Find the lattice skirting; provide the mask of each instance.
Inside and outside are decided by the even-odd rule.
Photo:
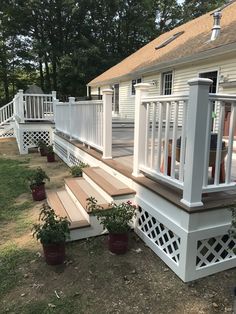
[[[168,228],[162,223],[155,218],[149,213],[140,207],[139,206],[138,215],[137,227],[148,236],[158,247],[166,256],[172,260],[178,265],[180,258],[180,249],[179,251],[181,241],[180,237],[176,235],[173,231]]]
[[[14,129],[13,128],[3,133],[0,133],[0,138],[9,138],[14,137]]]
[[[206,267],[216,264],[220,262],[226,261],[236,257],[232,250],[236,248],[236,239],[231,238],[228,234],[225,234],[225,235],[214,237],[207,239],[197,241],[197,250],[196,265],[196,269],[200,269]]]
[[[23,149],[26,150],[29,148],[37,146],[38,141],[41,140],[43,140],[48,146],[51,142],[50,131],[46,130],[41,130],[39,131],[23,131]]]
[[[70,166],[77,165],[82,161],[75,152],[71,151],[70,150],[69,148],[65,146],[60,142],[56,140],[54,142],[54,146],[56,154],[65,162]]]

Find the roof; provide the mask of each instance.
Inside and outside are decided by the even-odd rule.
[[[161,35],[140,49],[92,80],[88,85],[97,85],[120,80],[124,77],[138,71],[144,73],[149,68],[169,62],[196,55],[200,53],[209,51],[213,49],[228,45],[236,42],[236,2],[234,1],[222,10],[221,27],[221,31],[220,35],[216,40],[210,41],[213,24],[213,20],[212,11],[186,23],[172,30]],[[154,49],[160,45],[178,32],[185,32],[165,46],[159,49]]]

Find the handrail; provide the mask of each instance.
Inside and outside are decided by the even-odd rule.
[[[142,97],[141,100],[143,103],[152,102],[167,101],[165,102],[174,101],[185,101],[189,99],[189,95],[188,94],[184,94],[182,95],[161,95],[153,97],[153,96]]]
[[[0,108],[0,125],[1,125],[7,122],[12,119],[14,115],[14,111],[13,107],[14,99],[12,101]]]

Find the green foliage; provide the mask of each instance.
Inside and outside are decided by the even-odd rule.
[[[82,175],[82,169],[88,167],[89,167],[89,165],[82,162],[81,161],[78,165],[74,166],[72,166],[70,170],[73,177],[81,177]]]
[[[229,233],[236,241],[236,208],[231,208],[232,214],[232,222],[231,227],[229,231]],[[236,246],[233,250],[236,255]]]
[[[30,183],[30,187],[33,188],[33,187],[42,185],[46,180],[50,181],[50,179],[47,175],[45,171],[40,167],[36,168],[38,169],[31,170],[30,174],[28,175],[27,179]]]
[[[43,140],[39,140],[36,145],[37,145],[38,148],[42,149],[46,149],[47,147],[47,145],[45,141]]]
[[[47,145],[46,148],[47,155],[51,155],[54,154],[53,145]]]
[[[33,229],[33,236],[43,244],[63,243],[64,242],[69,238],[70,232],[69,228],[70,224],[70,223],[67,218],[64,218],[57,216],[52,208],[45,204],[43,204],[43,206],[41,210],[39,218],[40,222],[39,224],[34,224]]]
[[[103,228],[108,230],[111,233],[125,233],[129,231],[130,230],[130,226],[129,224],[133,221],[132,220],[135,215],[136,206],[134,205],[129,201],[125,203],[118,204],[112,203],[110,209],[106,210],[105,210],[100,206],[97,204],[97,200],[95,198],[91,197],[86,200],[88,201],[87,206],[88,210],[94,214],[98,219],[103,226]]]

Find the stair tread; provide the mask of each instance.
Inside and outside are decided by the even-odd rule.
[[[70,222],[71,222],[70,229],[74,229],[78,228],[87,227],[91,225],[89,223],[82,215],[77,207],[76,208],[79,214],[80,215],[71,215],[71,211],[66,204],[66,208],[65,208],[61,199],[58,194],[58,192],[60,193],[60,197],[62,195],[60,192],[64,191],[63,190],[59,190],[61,191],[52,191],[47,192],[47,197],[49,205],[53,208],[56,214],[61,217],[67,217]],[[74,203],[73,210],[75,210],[74,206],[76,205]],[[64,202],[66,199],[66,197],[64,197]],[[70,201],[69,200],[69,205],[71,205]]]
[[[64,179],[66,184],[73,193],[74,195],[78,200],[84,209],[86,210],[87,204],[87,198],[92,197],[96,198],[97,202],[98,200],[98,205],[102,206],[105,209],[109,207],[107,202],[93,186],[83,178],[70,178],[68,179]]]
[[[88,167],[83,169],[83,172],[108,194],[111,196],[119,196],[131,194],[135,194],[135,191],[122,182],[118,179],[111,175],[101,168],[99,167]]]

